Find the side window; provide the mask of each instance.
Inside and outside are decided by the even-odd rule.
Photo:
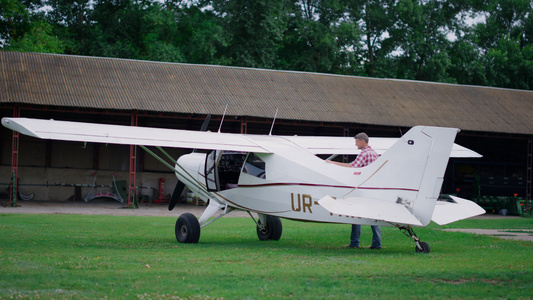
[[[265,162],[255,154],[254,153],[250,153],[247,158],[243,168],[243,173],[245,173],[265,180],[266,176],[265,170],[266,172]]]

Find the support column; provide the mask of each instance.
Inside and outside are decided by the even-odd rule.
[[[241,132],[239,133],[244,134],[248,133],[247,132],[247,121],[243,119],[241,119]]]
[[[346,126],[343,130],[343,135],[344,137],[348,137],[349,135],[349,128],[346,128]],[[348,155],[343,155],[343,161],[344,163],[348,163]],[[355,145],[354,146],[355,148]]]
[[[533,139],[528,139],[527,162],[526,183],[526,194],[525,213],[529,213],[531,216],[532,212],[532,183],[533,177],[532,179],[533,173],[532,175],[533,163]]]
[[[136,182],[136,165],[137,145],[130,145],[129,175],[128,186],[128,208],[139,208],[136,200],[136,190],[135,186]],[[137,126],[138,118],[136,111],[132,111],[131,118],[131,126]]]
[[[10,205],[13,207],[17,206],[18,182],[18,165],[19,143],[19,131],[12,131],[12,153],[11,172],[10,177],[11,175],[11,180],[9,192],[10,194]],[[15,104],[13,111],[13,117],[20,117],[20,108],[19,104]]]

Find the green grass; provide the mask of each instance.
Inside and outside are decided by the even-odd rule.
[[[382,227],[383,249],[379,251],[366,249],[344,249],[349,237],[350,225],[305,223],[283,220],[284,232],[280,241],[260,242],[257,238],[254,225],[250,218],[223,218],[203,229],[199,244],[177,244],[174,235],[175,218],[161,217],[136,217],[69,215],[34,215],[0,214],[0,298],[68,298],[99,298],[168,299],[182,298],[203,299],[219,298],[240,299],[285,298],[309,299],[340,298],[348,299],[378,297],[383,298],[533,298],[533,242],[503,240],[493,237],[455,232],[444,232],[434,225],[416,230],[419,237],[430,244],[431,254],[416,254],[413,241],[394,228]],[[513,218],[515,219],[465,220],[441,228],[500,228],[533,229],[533,218]],[[369,247],[371,239],[370,227],[363,226],[362,244]]]

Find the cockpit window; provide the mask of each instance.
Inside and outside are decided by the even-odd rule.
[[[265,162],[255,154],[254,153],[250,153],[247,158],[245,164],[243,168],[243,173],[247,173],[248,174],[259,178],[264,179],[266,178],[265,167]]]

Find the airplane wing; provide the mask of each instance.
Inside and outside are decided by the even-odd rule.
[[[479,215],[484,214],[486,211],[478,205],[472,201],[453,196],[450,195],[451,201],[437,201],[434,210],[432,217],[432,221],[439,225],[445,225],[457,221],[465,219]]]
[[[21,118],[6,118],[2,118],[2,124],[6,127],[19,132],[23,134],[43,139],[133,145],[155,146],[213,150],[213,149],[263,153],[272,153],[263,143],[256,143],[254,135],[192,131],[185,130],[102,124],[63,121]],[[296,136],[272,136],[271,139],[283,138],[298,146],[306,149],[314,154],[357,154],[361,152],[355,146],[353,137]],[[381,155],[396,142],[399,138],[371,138],[371,147]],[[482,157],[478,153],[458,145],[454,143],[451,157]]]
[[[326,154],[349,155],[354,155],[360,152],[355,146],[354,139],[353,137],[335,137],[313,136],[287,136],[286,139],[306,149],[315,154]],[[380,155],[389,149],[399,138],[384,138],[370,137],[370,146]],[[479,158],[483,156],[476,152],[454,143],[450,157],[458,158]]]
[[[331,213],[352,217],[378,220],[393,223],[417,226],[422,226],[422,224],[404,205],[395,203],[387,202],[381,200],[357,197],[354,197],[335,199],[330,196],[325,196],[318,201],[319,204]]]
[[[23,134],[43,139],[51,139],[55,140],[89,142],[117,144],[154,146],[184,148],[214,150],[212,149],[264,153],[271,153],[266,149],[244,135],[238,134],[206,132],[130,126],[61,121],[21,118],[2,118],[2,125]]]

